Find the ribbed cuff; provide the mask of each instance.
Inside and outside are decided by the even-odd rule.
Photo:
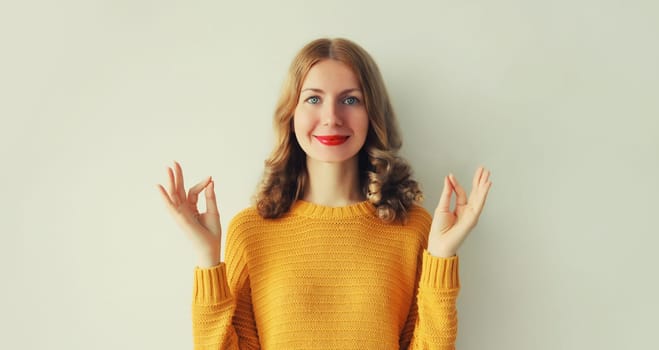
[[[228,284],[228,280],[226,274],[226,266],[224,262],[217,265],[209,268],[201,268],[197,267],[195,270],[193,290],[193,298],[194,302],[212,303],[220,302],[232,297]]]
[[[436,257],[432,255],[425,249],[423,253],[422,271],[420,279],[420,284],[432,288],[449,289],[460,288],[459,273],[459,260],[457,256],[446,258]]]

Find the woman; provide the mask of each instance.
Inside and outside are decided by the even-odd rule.
[[[411,179],[411,168],[397,154],[401,144],[395,116],[379,71],[369,54],[356,44],[344,39],[318,39],[306,45],[293,61],[273,119],[278,142],[266,164],[262,183],[255,197],[255,205],[237,214],[229,224],[225,262],[219,262],[221,228],[212,179],[208,178],[192,187],[186,195],[182,170],[178,163],[168,170],[170,191],[159,185],[160,191],[173,216],[195,244],[199,258],[194,278],[193,321],[195,349],[453,349],[457,333],[456,299],[459,289],[457,249],[477,222],[490,188],[489,171],[479,168],[475,173],[469,198],[453,176],[444,177],[444,188],[433,218],[418,203],[422,198],[417,182]],[[200,214],[197,209],[197,196],[204,190],[208,211]],[[456,208],[451,211],[450,200],[456,192]]]

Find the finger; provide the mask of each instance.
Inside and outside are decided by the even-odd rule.
[[[159,184],[157,186],[165,202],[169,207],[173,206],[173,204],[167,192],[163,186]]]
[[[485,185],[488,181],[490,175],[490,171],[488,170],[486,170],[481,177],[480,182],[481,185]]]
[[[466,194],[464,190],[457,181],[457,180],[453,174],[450,174],[449,178],[451,181],[456,192],[456,205],[463,205],[467,204],[467,198]]]
[[[472,190],[478,188],[480,182],[482,178],[482,176],[484,169],[483,167],[479,167],[475,172],[472,182]]]
[[[189,189],[187,198],[188,202],[192,204],[196,207],[198,196],[199,193],[208,185],[211,180],[211,179],[210,175],[208,178],[200,182],[194,186]]]
[[[437,208],[444,212],[449,212],[450,210],[450,204],[452,192],[452,186],[448,179],[445,175],[444,180],[444,185],[443,190],[440,196],[439,202]]]
[[[482,210],[484,206],[490,189],[492,185],[492,181],[488,181],[482,187],[483,191],[479,194],[478,199],[474,201],[475,205],[474,206],[479,214]]]
[[[185,200],[186,196],[183,176],[182,169],[179,163],[175,161],[175,165],[176,185],[176,190],[178,195],[180,196],[181,200]]]
[[[207,213],[219,215],[214,189],[214,182],[211,178],[211,180],[208,186],[205,190],[206,205],[206,209]]]
[[[178,205],[181,201],[176,190],[175,179],[172,169],[168,167],[169,187],[173,205]]]
[[[492,182],[490,181],[487,182],[483,185],[486,186],[485,189],[483,198],[482,202],[484,203],[486,199],[490,189],[492,185]]]
[[[487,196],[492,185],[492,182],[488,180],[490,173],[489,171],[486,171],[481,177],[480,183],[478,188],[473,189],[470,197],[469,202],[479,213],[484,206]]]
[[[487,196],[492,185],[492,181],[488,180],[488,181],[484,183],[481,187],[481,192],[483,197],[482,202],[484,203]]]

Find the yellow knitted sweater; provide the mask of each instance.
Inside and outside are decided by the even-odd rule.
[[[405,225],[383,223],[375,214],[375,208],[367,201],[340,208],[325,207],[297,200],[283,217],[276,219],[262,219],[253,207],[240,212],[230,223],[227,235],[225,262],[213,267],[195,269],[192,308],[194,349],[453,349],[457,333],[456,300],[460,286],[458,275],[458,257],[440,258],[430,255],[426,249],[431,220],[429,213],[418,205],[409,210],[409,220]]]

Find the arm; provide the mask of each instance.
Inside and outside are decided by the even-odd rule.
[[[413,304],[401,337],[401,349],[454,349],[457,332],[457,318],[456,301],[460,286],[458,275],[458,260],[456,253],[459,247],[476,224],[483,208],[492,183],[489,179],[490,172],[481,166],[476,170],[472,183],[472,190],[468,200],[466,193],[452,174],[444,178],[444,187],[431,225],[427,250],[423,251],[418,285],[417,300]],[[455,210],[450,208],[451,196],[456,193]]]
[[[460,287],[458,271],[458,257],[443,258],[435,257],[424,251],[422,258],[421,272],[419,277],[417,299],[413,304],[407,320],[405,328],[401,336],[401,349],[432,349],[451,350],[455,349],[455,343],[457,335],[457,316],[456,301]]]
[[[200,268],[195,269],[192,308],[194,350],[245,349],[260,349],[258,335],[251,300],[251,291],[247,266],[243,256],[244,249],[242,244],[235,239],[238,235],[234,229],[235,225],[230,225],[227,241],[226,262],[206,269]]]
[[[216,266],[206,269],[197,268],[195,272],[192,307],[194,350],[245,349],[260,349],[259,343],[251,305],[251,297],[248,279],[241,286],[236,285],[233,295],[227,281],[226,264],[222,263]]]
[[[200,350],[205,349],[239,349],[237,335],[232,325],[232,316],[234,312],[234,299],[230,292],[227,281],[225,263],[206,269],[196,268],[194,278],[192,310],[194,349]]]
[[[168,209],[184,232],[190,237],[198,254],[200,268],[195,268],[192,307],[193,330],[195,349],[259,349],[259,344],[251,304],[250,286],[244,254],[244,247],[236,242],[234,238],[238,236],[230,226],[227,238],[227,264],[219,262],[221,235],[221,223],[214,191],[214,183],[210,177],[190,188],[186,195],[182,167],[175,161],[174,170],[168,168],[170,192],[161,185],[157,186]],[[200,214],[197,205],[197,199],[202,190],[205,194],[207,211]]]

